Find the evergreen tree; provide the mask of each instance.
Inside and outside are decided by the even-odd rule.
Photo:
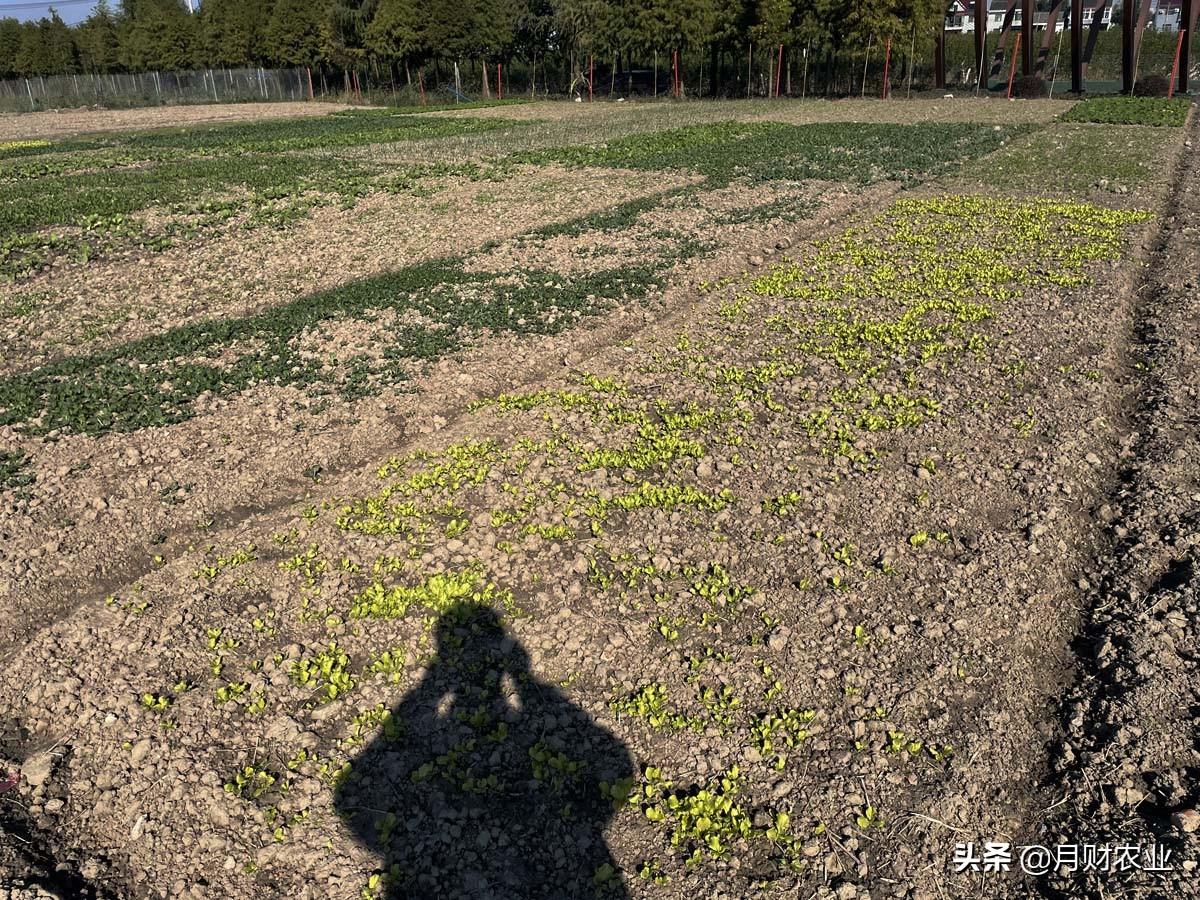
[[[43,47],[45,74],[70,74],[78,71],[78,56],[72,33],[55,9],[51,6],[48,16],[37,22]]]
[[[207,0],[201,6],[197,24],[201,49],[200,55],[209,65],[235,67],[256,66],[265,62],[269,56],[267,30],[271,17],[271,3],[267,0]]]
[[[378,8],[366,31],[366,40],[369,51],[381,58],[391,60],[402,60],[421,66],[430,56],[430,47],[426,40],[427,18],[414,0],[381,0]]]
[[[752,40],[766,47],[773,47],[786,41],[793,14],[792,0],[758,0],[756,8],[756,22],[750,31]]]
[[[323,53],[324,33],[323,25],[329,16],[328,6],[321,0],[275,0],[265,34],[267,56],[276,63],[289,66],[316,65],[326,59]]]
[[[187,69],[195,64],[195,19],[189,13],[181,0],[122,0],[118,28],[121,63],[134,71]]]
[[[119,46],[117,21],[110,8],[107,0],[101,0],[88,18],[77,26],[75,38],[79,52],[81,68],[85,71],[107,73],[115,70],[119,63]]]
[[[623,54],[658,55],[660,71],[671,65],[671,52],[689,52],[692,63],[707,50],[712,65],[706,83],[719,87],[725,76],[744,71],[746,49],[752,42],[755,62],[770,67],[763,55],[779,45],[803,47],[830,59],[844,48],[892,39],[908,55],[907,47],[919,45],[926,54],[944,12],[944,0],[204,0],[191,16],[182,0],[121,0],[115,15],[104,0],[81,25],[68,27],[53,9],[39,23],[0,20],[0,75],[187,69],[196,66],[331,65],[362,71],[365,67],[422,66],[434,59],[482,66],[494,73],[494,64],[522,57],[534,70],[564,72],[572,62],[578,75],[590,55],[608,64]],[[741,70],[727,67],[732,52]]]
[[[23,29],[21,23],[13,17],[0,18],[0,78],[10,78],[15,77],[21,73],[16,62],[21,49],[23,34]]]
[[[27,76],[53,74],[49,67],[45,46],[41,30],[37,23],[31,22],[21,23],[20,34],[20,39],[15,59],[15,68],[19,75]]]
[[[347,68],[356,68],[367,59],[366,32],[375,15],[380,0],[333,0],[327,10],[323,27],[323,51],[325,56],[337,65]]]

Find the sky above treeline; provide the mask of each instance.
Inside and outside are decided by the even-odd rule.
[[[74,24],[86,19],[97,4],[97,0],[57,0],[57,2],[34,2],[34,0],[0,0],[0,18],[11,17],[21,20],[36,20],[47,16],[51,7],[57,10],[61,18],[68,24]],[[111,7],[116,8],[116,3],[110,3]]]

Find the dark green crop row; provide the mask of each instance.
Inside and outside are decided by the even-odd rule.
[[[936,173],[965,158],[973,158],[996,150],[1005,140],[1032,130],[1029,126],[996,126],[954,123],[907,125],[840,123],[801,125],[725,122],[629,136],[600,146],[576,146],[517,154],[517,161],[641,169],[694,171],[707,177],[710,186],[725,185],[738,178],[753,182],[815,179],[868,183],[883,180],[910,181],[920,176]]]
[[[248,152],[253,153],[352,147],[370,144],[436,138],[520,127],[520,123],[499,118],[432,117],[384,109],[347,112],[316,116],[157,129],[148,131],[98,134],[52,143],[50,147],[15,146],[2,157],[76,152],[103,149],[120,149],[134,154],[165,150],[176,150],[207,155],[222,152]]]
[[[305,297],[253,316],[191,324],[97,353],[69,358],[0,380],[0,424],[20,425],[32,432],[68,431],[96,434],[169,424],[194,415],[193,401],[202,393],[231,394],[256,384],[308,384],[330,382],[330,373],[298,353],[295,339],[309,329],[338,317],[365,319],[382,310],[415,310],[436,324],[399,328],[382,339],[377,355],[343,360],[349,372],[339,377],[343,393],[355,397],[406,378],[405,360],[431,358],[455,348],[466,334],[487,330],[550,333],[617,303],[641,299],[664,278],[665,270],[677,259],[702,252],[704,248],[686,242],[643,263],[572,278],[548,271],[528,272],[517,286],[497,273],[467,273],[460,258],[435,260]],[[690,169],[706,176],[710,186],[743,176],[751,180],[815,178],[860,181],[912,177],[991,150],[1016,129],[952,125],[916,126],[815,125],[811,126],[721,124],[626,138],[598,148],[576,147],[499,161],[499,171],[513,161]],[[166,204],[222,188],[242,187],[262,196],[286,196],[294,190],[364,190],[372,176],[368,166],[304,155],[245,154],[196,159],[173,159],[151,168],[57,177],[15,186],[16,201],[0,213],[0,224],[29,228],[39,217],[60,221],[98,212],[115,215],[151,202]],[[530,233],[534,237],[620,230],[676,192],[671,191]],[[275,139],[299,126],[294,122],[269,124]],[[215,361],[230,348],[247,348],[230,363]],[[345,116],[355,127],[388,116]]]
[[[1087,99],[1073,106],[1062,118],[1068,122],[1154,126],[1181,126],[1185,124],[1192,101],[1188,98],[1106,96]]]
[[[18,231],[78,224],[83,217],[128,214],[152,205],[164,207],[187,201],[224,198],[244,192],[263,197],[286,197],[312,190],[351,195],[365,190],[369,178],[385,172],[384,166],[353,159],[327,157],[317,150],[440,138],[514,127],[513,123],[490,119],[438,118],[389,114],[359,114],[220,126],[188,130],[174,129],[127,136],[103,137],[60,143],[36,156],[0,163],[0,179],[7,199],[0,211],[0,238]]]
[[[163,425],[192,417],[194,400],[205,391],[225,396],[259,383],[298,385],[328,380],[319,365],[300,356],[294,339],[307,330],[339,317],[367,319],[384,310],[415,310],[436,324],[398,327],[381,342],[379,359],[353,358],[342,388],[351,397],[369,393],[372,374],[377,385],[393,384],[407,377],[401,361],[433,358],[455,348],[465,334],[486,330],[552,334],[617,302],[636,301],[661,282],[664,263],[626,267],[572,278],[548,271],[529,271],[518,286],[492,273],[467,273],[461,259],[440,259],[301,298],[256,315],[186,325],[98,353],[69,358],[0,380],[0,424],[23,424],[32,434],[58,430],[95,434]],[[217,363],[215,358],[231,347],[248,347],[231,363]]]
[[[173,130],[60,144],[53,153],[6,167],[0,163],[0,181],[6,180],[6,203],[0,211],[0,235],[58,225],[73,225],[86,216],[128,214],[151,205],[163,206],[244,192],[267,197],[318,191],[352,195],[364,191],[383,168],[355,159],[333,159],[314,153],[278,153],[282,150],[308,150],[427,139],[517,127],[502,120],[422,117],[380,113],[219,126],[191,131]],[[1023,129],[959,124],[934,124],[914,126],[843,124],[806,125],[721,123],[632,136],[601,146],[574,146],[512,155],[501,161],[696,171],[718,185],[740,177],[751,181],[819,179],[864,183],[887,179],[907,180],[940,170],[962,158],[983,155]],[[125,161],[141,154],[154,161],[145,166],[102,166],[97,170],[57,171],[61,150],[119,148]]]

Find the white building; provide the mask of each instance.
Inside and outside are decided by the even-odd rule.
[[[975,0],[955,0],[946,20],[946,30],[972,34],[975,29]],[[1083,13],[1082,20],[1085,31],[1090,28],[1098,8],[1103,5],[1100,22],[1103,28],[1107,28],[1113,23],[1114,4],[1103,0],[1083,0]],[[1003,27],[1009,0],[990,0],[987,18],[987,32],[999,32]],[[1063,0],[1063,4],[1054,29],[1058,32],[1069,26],[1070,0]],[[1045,30],[1048,18],[1047,11],[1034,11],[1034,30]],[[1016,30],[1022,26],[1022,10],[1018,2],[1012,18],[1011,27]]]

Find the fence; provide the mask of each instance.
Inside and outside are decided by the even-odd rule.
[[[66,75],[0,80],[0,110],[21,111],[90,105],[121,106],[140,106],[157,104],[284,100],[301,100],[311,97],[313,88],[306,68],[278,69],[249,68],[245,69],[210,69],[180,72],[160,72]]]
[[[354,73],[313,69],[208,69],[195,71],[65,75],[0,80],[0,112],[89,105],[140,106],[173,103],[292,100],[335,95],[352,101],[399,104],[467,101],[484,97],[484,72],[478,60],[464,60],[456,73],[453,63],[435,60],[420,73],[400,67],[366,66]],[[934,82],[932,32],[894,41],[887,62],[879,40],[833,52],[804,46],[733,48],[716,53],[694,51],[679,55],[680,92],[686,97],[849,96],[881,96],[885,72],[893,95],[932,90]],[[517,59],[502,67],[488,66],[487,95],[510,98],[572,95],[588,99],[587,74],[596,100],[628,95],[666,96],[673,92],[673,62],[665,53],[645,59],[537,59],[531,63]],[[1005,89],[1016,35],[1010,33],[1004,53],[999,55],[1000,33],[988,31],[983,84],[979,84],[973,34],[949,33],[946,39],[946,69],[948,90],[981,92]],[[1121,32],[1117,26],[1099,33],[1086,72],[1085,89],[1098,93],[1120,90]],[[1169,75],[1174,61],[1177,34],[1146,31],[1136,63],[1137,79]],[[1057,94],[1069,89],[1070,36],[1060,33],[1049,37],[1039,30],[1036,37],[1045,54],[1040,73]],[[1191,36],[1193,92],[1200,86],[1200,37]]]
[[[1121,88],[1121,64],[1122,30],[1118,24],[1097,33],[1093,44],[1086,26],[1084,30],[1085,90],[1098,93],[1118,92]],[[1175,60],[1178,33],[1147,30],[1143,34],[1140,48],[1134,62],[1137,83],[1153,76],[1165,78],[1171,74]],[[1065,28],[1044,41],[1045,31],[1035,30],[1035,62],[1044,49],[1045,57],[1039,72],[1058,94],[1070,91],[1070,35]],[[974,51],[974,35],[969,33],[951,33],[946,40],[947,81],[950,88],[974,90],[978,80]],[[997,31],[988,31],[982,89],[1001,90],[1008,80],[1018,27],[1008,34],[1006,47],[1000,52],[1001,34]],[[1193,35],[1189,43],[1192,48],[1189,75],[1193,91],[1199,86],[1200,70],[1200,39]],[[1019,60],[1015,73],[1020,77],[1021,69]],[[1089,59],[1087,49],[1090,44],[1091,50]]]

